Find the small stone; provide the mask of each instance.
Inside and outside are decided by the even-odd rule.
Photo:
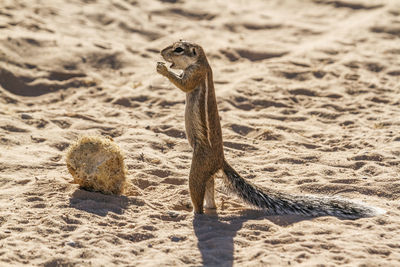
[[[73,241],[68,241],[66,244],[72,247],[75,247],[76,245],[77,244]]]
[[[21,114],[21,119],[26,120],[34,118],[30,115],[25,113],[24,113]]]
[[[175,212],[171,211],[169,211],[168,214],[171,218],[175,218],[178,217],[179,214]]]
[[[170,238],[172,242],[178,242],[182,239],[181,238],[174,236],[173,236]]]

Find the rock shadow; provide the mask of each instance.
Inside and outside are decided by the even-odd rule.
[[[128,207],[130,202],[129,198],[125,196],[115,195],[106,195],[98,192],[94,192],[88,191],[81,189],[77,189],[72,195],[70,199],[70,207],[91,213],[101,216],[106,216],[110,212],[118,214],[123,214],[124,210]]]

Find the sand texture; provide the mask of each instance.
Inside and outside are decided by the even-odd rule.
[[[0,266],[336,266],[400,266],[400,1],[346,0],[199,1],[177,0],[144,1],[138,0],[2,0],[0,4]],[[305,218],[289,216],[271,216],[247,206],[222,190],[221,179],[217,180],[217,213],[195,217],[191,210],[187,181],[192,155],[184,133],[184,94],[156,72],[156,62],[161,60],[159,50],[181,38],[197,42],[203,46],[213,70],[227,160],[242,176],[258,186],[298,195],[340,196],[385,209],[387,214],[356,220],[342,220],[335,217]],[[129,188],[123,196],[108,195],[79,189],[66,167],[65,156],[68,147],[83,135],[111,136],[124,153]]]

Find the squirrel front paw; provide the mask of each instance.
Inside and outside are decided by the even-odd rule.
[[[164,76],[168,73],[168,70],[166,66],[165,67],[165,63],[161,62],[157,62],[157,66],[156,68],[158,73]]]

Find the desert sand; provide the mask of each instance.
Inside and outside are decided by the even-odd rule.
[[[11,266],[291,266],[400,266],[400,2],[395,0],[359,1],[342,0],[204,1],[167,0],[156,1],[116,0],[106,1],[94,0],[0,0],[0,266]],[[185,95],[155,71],[156,62],[161,60],[159,50],[181,38],[203,45],[212,67],[223,132],[226,158],[242,176],[258,186],[295,194],[341,196],[387,210],[385,215],[355,220],[344,220],[334,217],[305,218],[289,216],[271,216],[247,206],[223,191],[219,179],[217,189],[217,212],[195,217],[192,213],[187,179],[191,160],[191,150],[185,138],[183,118]],[[66,169],[65,156],[68,147],[82,135],[111,136],[124,152],[130,189],[122,196],[108,195],[79,189]]]

